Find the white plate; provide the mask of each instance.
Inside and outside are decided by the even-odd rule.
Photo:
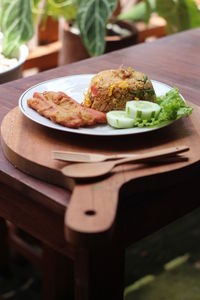
[[[42,116],[32,109],[27,105],[27,99],[31,98],[34,92],[55,91],[60,91],[64,92],[81,104],[83,100],[84,94],[87,90],[91,79],[95,74],[81,74],[83,75],[78,75],[62,77],[46,81],[33,86],[24,92],[21,96],[19,100],[19,106],[23,114],[30,119],[37,123],[47,127],[63,131],[81,134],[87,135],[102,136],[113,136],[135,134],[152,131],[168,125],[173,122],[170,122],[167,124],[151,128],[139,128],[137,127],[125,129],[115,129],[107,125],[98,125],[94,127],[89,127],[74,129],[69,128],[56,124]],[[163,95],[167,92],[173,88],[161,82],[151,80],[157,96]]]

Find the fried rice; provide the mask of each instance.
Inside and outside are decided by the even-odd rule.
[[[126,102],[132,100],[145,100],[154,102],[156,98],[155,92],[152,84],[149,78],[144,74],[140,72],[134,70],[130,67],[127,68],[121,67],[119,69],[111,70],[106,70],[99,73],[92,78],[89,88],[85,96],[83,104],[85,106],[99,111],[106,112],[113,110],[121,110],[125,109]]]

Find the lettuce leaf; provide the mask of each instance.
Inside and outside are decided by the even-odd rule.
[[[191,114],[193,109],[190,107],[186,105],[186,104],[180,95],[177,87],[175,87],[164,95],[164,96],[157,97],[156,102],[158,104],[161,106],[161,110],[157,118],[158,119],[153,118],[149,120],[144,120],[137,118],[135,124],[135,126],[142,127],[153,127],[161,125],[169,122],[175,120],[179,119],[183,117],[187,117]]]

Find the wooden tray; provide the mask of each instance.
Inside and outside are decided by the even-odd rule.
[[[79,243],[85,240],[89,241],[94,238],[99,239],[104,238],[109,235],[114,225],[117,211],[119,191],[123,187],[128,193],[131,188],[130,182],[136,178],[145,179],[146,176],[150,176],[161,173],[169,174],[173,177],[177,170],[183,169],[200,161],[200,108],[192,103],[191,105],[194,109],[193,113],[190,118],[180,120],[164,128],[143,134],[118,137],[95,137],[66,133],[44,127],[35,123],[23,116],[18,107],[15,108],[6,115],[2,123],[1,130],[1,137],[3,150],[5,155],[10,162],[19,169],[24,172],[48,182],[73,190],[69,206],[66,212],[65,225],[66,223],[66,235],[68,240],[73,243]],[[108,154],[121,153],[119,152],[135,153],[175,146],[189,145],[190,151],[184,155],[188,157],[188,160],[183,162],[151,164],[152,165],[130,164],[116,167],[111,175],[106,176],[97,180],[83,181],[76,182],[70,178],[66,178],[59,170],[67,163],[54,161],[51,156],[51,150],[64,150],[101,153]]]

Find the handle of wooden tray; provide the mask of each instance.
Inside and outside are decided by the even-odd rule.
[[[65,234],[67,241],[75,245],[90,245],[90,242],[94,247],[95,241],[98,243],[106,240],[109,236],[115,221],[117,211],[118,201],[118,190],[117,186],[111,186],[105,182],[99,182],[88,185],[90,184],[85,185],[77,184],[74,189],[70,202],[65,214]]]

